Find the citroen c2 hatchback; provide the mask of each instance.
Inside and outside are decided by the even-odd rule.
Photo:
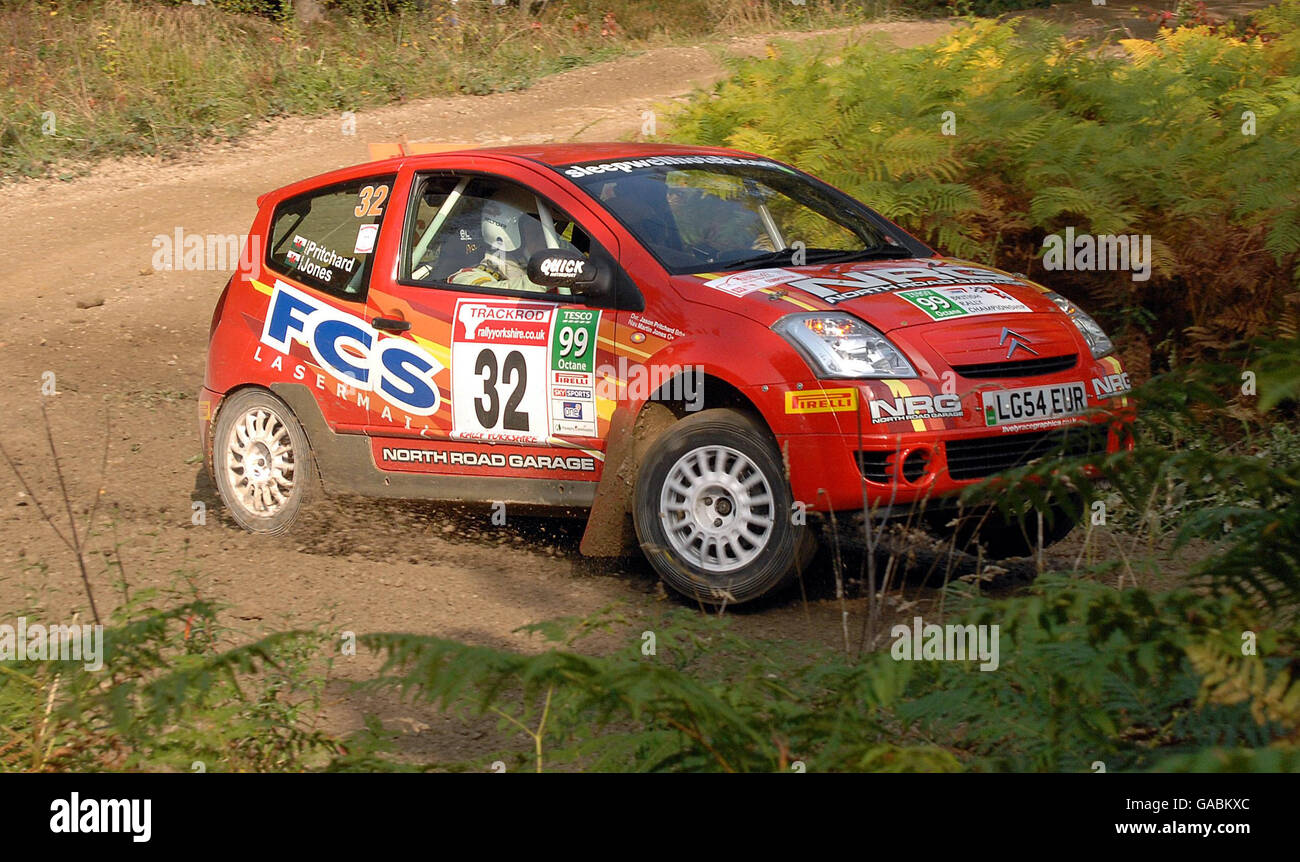
[[[632,537],[670,587],[705,602],[744,602],[778,589],[809,558],[815,539],[799,514],[873,510],[885,517],[924,500],[936,505],[976,482],[1056,448],[1097,454],[1121,447],[1129,382],[1105,332],[1079,307],[1020,276],[939,255],[868,207],[789,165],[744,152],[644,144],[519,146],[396,157],[331,172],[261,196],[249,240],[256,251],[227,284],[215,308],[199,415],[208,468],[233,519],[250,531],[277,535],[291,528],[319,493],[550,507],[587,517],[583,553],[614,553]]]

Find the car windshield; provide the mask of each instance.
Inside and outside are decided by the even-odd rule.
[[[852,199],[784,165],[760,159],[700,155],[691,157],[661,156],[595,164],[572,165],[559,169],[615,216],[673,274],[737,270],[805,263],[822,263],[913,256],[917,253],[889,231],[886,223]]]

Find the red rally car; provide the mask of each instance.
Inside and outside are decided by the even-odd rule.
[[[583,553],[616,553],[634,537],[668,585],[703,602],[744,602],[779,588],[810,555],[815,541],[801,514],[871,509],[888,516],[925,501],[936,507],[966,486],[1051,450],[1098,454],[1121,447],[1130,384],[1105,332],[1080,308],[1020,276],[943,257],[855,199],[785,164],[736,150],[643,144],[586,144],[499,148],[403,156],[335,171],[261,196],[246,257],[217,302],[199,408],[207,466],[235,521],[252,532],[275,534],[288,530],[319,492],[552,507],[588,513]]]

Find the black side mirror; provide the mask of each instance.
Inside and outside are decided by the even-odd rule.
[[[608,296],[612,293],[612,274],[608,267],[600,265],[596,260],[587,258],[574,250],[564,249],[548,249],[532,254],[527,265],[527,277],[535,284],[549,288],[567,288],[571,293],[589,299],[596,299]]]

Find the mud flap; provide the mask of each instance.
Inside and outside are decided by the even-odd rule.
[[[676,415],[664,405],[651,401],[638,415],[625,408],[617,408],[611,418],[604,470],[596,491],[579,550],[584,556],[601,557],[614,557],[635,551],[639,543],[630,517],[636,478],[642,458],[654,441],[678,420]]]

